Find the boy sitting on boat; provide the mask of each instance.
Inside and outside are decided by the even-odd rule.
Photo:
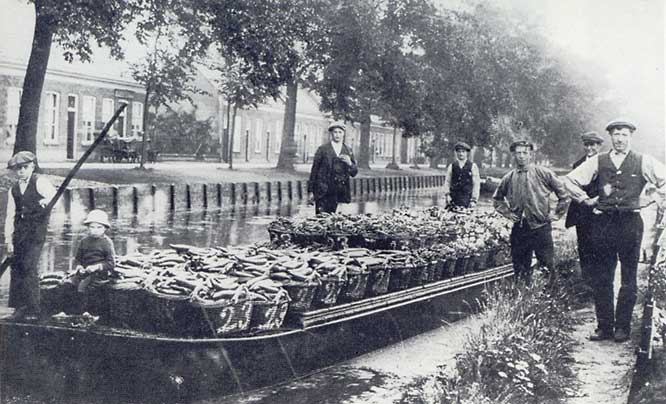
[[[88,291],[94,281],[106,281],[115,266],[115,252],[112,240],[105,234],[110,225],[107,214],[103,210],[94,209],[89,212],[84,222],[87,227],[88,235],[81,240],[75,257],[76,269],[76,275],[72,277],[72,282],[78,285],[78,291],[82,293]]]

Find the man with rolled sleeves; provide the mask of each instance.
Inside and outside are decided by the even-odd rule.
[[[467,143],[461,142],[457,142],[454,146],[455,160],[448,166],[445,178],[444,191],[447,207],[456,207],[473,208],[477,203],[479,198],[480,188],[480,176],[478,166],[468,159],[471,148]]]
[[[593,216],[593,208],[583,205],[572,200],[569,207],[565,221],[565,227],[568,228],[575,226],[577,238],[577,247],[582,277],[585,282],[590,286],[592,269],[591,268],[595,263],[594,253],[591,230],[591,223]],[[572,168],[575,169],[587,160],[598,154],[603,143],[603,138],[595,132],[587,132],[581,135],[581,139],[585,151],[585,155],[574,163]],[[596,178],[592,183],[582,188],[589,197],[593,198],[597,196]]]
[[[639,197],[645,185],[650,182],[663,193],[666,182],[666,167],[650,156],[641,154],[631,150],[631,144],[636,128],[631,122],[624,120],[614,120],[605,127],[611,138],[612,148],[609,152],[596,155],[587,160],[566,176],[566,185],[575,201],[593,208],[594,215],[591,226],[592,244],[594,246],[596,263],[593,267],[592,279],[597,321],[597,328],[589,339],[594,341],[613,339],[617,342],[627,341],[630,337],[632,314],[637,294],[637,269],[643,232],[643,223],[640,213],[640,204]],[[621,265],[621,284],[615,308],[613,284],[618,258]],[[597,180],[598,197],[590,197],[582,187],[587,186]]]
[[[350,177],[357,176],[358,170],[351,148],[344,144],[345,126],[344,122],[334,122],[328,126],[330,142],[319,147],[315,154],[308,183],[308,199],[310,203],[314,203],[316,213],[334,213],[339,203],[351,203]]]
[[[531,164],[531,155],[534,148],[533,144],[524,140],[514,142],[510,147],[516,167],[503,177],[493,196],[495,210],[513,222],[510,238],[512,260],[515,278],[530,285],[532,275],[531,260],[534,252],[540,265],[547,268],[550,276],[549,283],[554,284],[558,276],[554,267],[554,252],[551,222],[558,220],[565,214],[569,202],[569,198],[563,183],[551,169]],[[558,196],[558,203],[553,213],[550,208],[549,197],[552,192]]]

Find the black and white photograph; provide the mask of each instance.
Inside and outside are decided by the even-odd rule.
[[[0,164],[6,164],[0,175],[0,404],[666,404],[666,2],[655,0],[0,0]]]

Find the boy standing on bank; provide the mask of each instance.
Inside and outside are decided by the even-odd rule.
[[[5,237],[7,253],[12,259],[9,298],[8,306],[15,309],[12,317],[17,320],[36,321],[40,313],[40,304],[38,266],[42,248],[46,238],[49,216],[49,212],[45,209],[57,191],[47,179],[36,174],[38,168],[36,156],[32,152],[22,151],[15,154],[9,161],[7,167],[17,173],[18,181],[11,189],[7,204],[5,227]]]

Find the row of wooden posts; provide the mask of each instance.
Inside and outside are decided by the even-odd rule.
[[[67,212],[75,206],[88,210],[98,208],[116,214],[120,211],[138,213],[140,206],[144,206],[149,199],[155,208],[173,211],[192,209],[210,209],[261,204],[278,204],[307,199],[307,180],[276,181],[232,183],[162,184],[140,184],[124,186],[73,188],[67,190],[62,201]],[[440,187],[444,184],[444,175],[432,176],[407,176],[351,178],[351,192],[353,197],[375,194],[398,192],[406,190]]]

